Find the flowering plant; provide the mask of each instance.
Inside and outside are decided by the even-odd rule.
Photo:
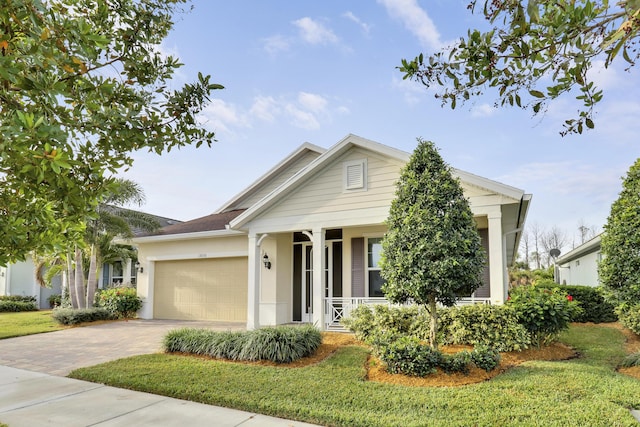
[[[136,288],[124,287],[103,290],[98,297],[98,306],[105,308],[120,318],[132,318],[136,316],[136,312],[142,307],[142,300],[137,295]]]
[[[510,293],[510,298],[506,304],[512,307],[516,312],[520,323],[524,325],[531,334],[532,342],[538,346],[546,345],[555,340],[560,331],[567,329],[573,318],[582,312],[577,301],[573,301],[573,297],[558,289],[548,289],[529,285],[525,285],[513,289]]]

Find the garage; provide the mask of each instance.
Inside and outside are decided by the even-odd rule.
[[[247,318],[247,291],[248,265],[246,257],[233,257],[229,258],[220,258],[166,261],[155,262],[154,311],[154,318],[161,319],[225,321],[245,322]]]

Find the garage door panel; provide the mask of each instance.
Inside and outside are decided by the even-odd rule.
[[[154,313],[154,318],[193,320],[246,321],[247,289],[247,257],[242,257],[233,258],[169,261],[155,262]]]

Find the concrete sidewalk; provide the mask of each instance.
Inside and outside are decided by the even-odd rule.
[[[110,387],[103,385],[4,366],[0,366],[0,421],[12,427],[53,426],[77,427],[96,426],[139,426],[188,427],[211,426],[273,427],[286,426],[314,426],[310,424],[282,419],[236,410],[186,401],[145,393]]]

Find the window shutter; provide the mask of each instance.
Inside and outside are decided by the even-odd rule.
[[[490,298],[490,275],[489,260],[487,255],[487,259],[483,271],[483,285],[475,291],[475,296],[479,298]],[[489,253],[488,240],[488,229],[479,229],[478,231],[480,235],[482,245],[484,249],[487,254]]]
[[[365,267],[364,263],[365,259],[364,242],[364,237],[351,238],[351,266],[352,278],[351,276],[352,297],[365,297]]]

